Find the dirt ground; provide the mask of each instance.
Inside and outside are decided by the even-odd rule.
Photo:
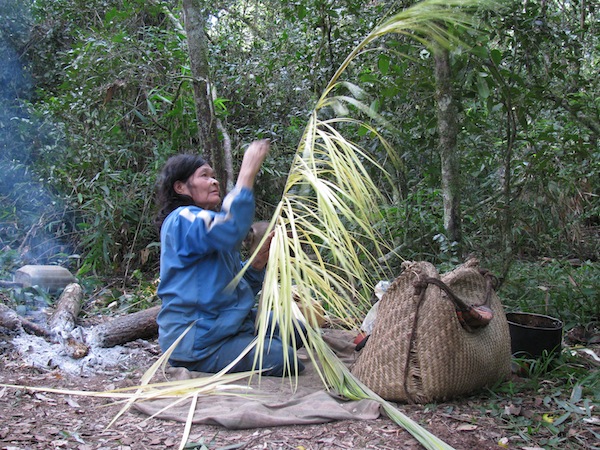
[[[184,428],[182,423],[149,418],[134,410],[127,411],[112,427],[106,428],[120,408],[108,399],[32,391],[25,388],[0,387],[0,449],[7,450],[42,449],[75,449],[80,450],[103,449],[163,449],[178,448]],[[369,421],[341,421],[323,424],[242,430],[228,430],[217,426],[193,425],[186,449],[296,449],[300,450],[327,449],[417,449],[422,448],[416,440],[385,416]],[[0,383],[24,386],[40,386],[53,388],[88,391],[100,391],[138,384],[142,373],[158,358],[159,352],[156,342],[136,341],[126,345],[123,350],[128,357],[113,365],[105,364],[93,373],[68,374],[49,359],[46,367],[26,361],[27,351],[35,352],[33,348],[23,350],[15,345],[17,335],[0,327]],[[501,416],[492,411],[493,393],[480,393],[476,396],[433,405],[401,405],[400,410],[455,449],[494,449],[505,448],[534,449],[540,447],[524,445],[504,423]],[[591,438],[584,428],[572,430],[580,438],[564,448],[593,448],[577,443]],[[536,400],[522,398],[520,404],[531,415],[536,414]],[[501,410],[510,407],[505,396],[495,405]]]

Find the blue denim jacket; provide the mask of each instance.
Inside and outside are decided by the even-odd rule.
[[[249,267],[246,271],[242,280],[231,288],[230,283],[243,267],[240,254],[241,242],[247,234],[254,218],[254,197],[251,190],[244,188],[232,191],[225,197],[220,213],[193,206],[181,207],[173,211],[165,220],[161,229],[161,246],[160,279],[158,294],[162,301],[162,306],[157,318],[159,329],[159,343],[163,351],[167,350],[192,323],[194,324],[174,350],[171,359],[182,361],[198,361],[208,357],[219,349],[219,344],[223,339],[242,332],[251,332],[254,327],[251,311],[255,303],[256,294],[261,290],[265,270],[257,271]]]

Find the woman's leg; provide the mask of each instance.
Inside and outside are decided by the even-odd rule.
[[[302,322],[298,321],[296,325],[293,326],[294,336],[294,345],[296,349],[300,349],[304,346],[304,342],[301,338],[308,339],[307,331],[305,326]],[[275,323],[274,328],[273,326],[273,322],[272,318],[273,314],[271,311],[269,318],[269,325],[266,332],[266,336],[270,336],[272,326],[273,328],[273,334],[276,336],[281,336],[279,324]],[[250,315],[253,322],[256,322],[257,311],[256,309],[252,309]]]
[[[219,372],[237,358],[251,342],[255,336],[249,333],[241,333],[230,338],[219,344],[219,348],[208,358],[204,360],[195,362],[183,362],[171,361],[171,365],[187,367],[190,370],[211,373]],[[283,376],[284,372],[284,360],[283,345],[279,336],[274,336],[272,340],[266,339],[263,355],[262,366],[265,370],[262,374],[268,376]],[[239,361],[230,371],[235,372],[249,371],[253,369],[256,348],[254,348]],[[298,366],[298,374],[304,370],[304,366],[301,362],[294,358],[294,352],[290,346],[287,350],[289,364],[293,365],[290,370],[294,370],[294,361],[296,361]]]

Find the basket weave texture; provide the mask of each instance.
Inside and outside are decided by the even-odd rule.
[[[509,374],[511,360],[509,328],[500,300],[493,289],[487,305],[492,309],[494,317],[487,326],[473,331],[467,331],[458,320],[455,305],[441,288],[432,284],[423,285],[422,280],[431,277],[440,279],[458,297],[470,305],[482,305],[489,289],[487,281],[479,269],[477,261],[472,260],[441,277],[432,264],[425,262],[405,263],[405,270],[390,286],[380,301],[375,325],[372,334],[351,369],[355,376],[384,399],[399,402],[422,403],[444,400],[469,393],[498,382]]]

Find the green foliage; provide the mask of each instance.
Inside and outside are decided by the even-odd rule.
[[[76,264],[82,274],[157,270],[156,233],[152,224],[153,178],[169,154],[199,150],[190,68],[179,3],[170,1],[98,0],[83,3],[75,0],[21,2],[9,0],[1,6],[0,47],[6,63],[0,76],[6,101],[0,111],[0,167],[7,175],[0,180],[0,234],[2,246],[21,250],[29,261]],[[451,51],[454,91],[460,106],[459,121],[463,129],[457,144],[463,188],[461,194],[464,253],[475,253],[491,265],[508,264],[516,257],[599,258],[600,154],[599,146],[600,88],[597,75],[599,35],[593,5],[586,3],[527,2],[506,1],[502,12],[480,12],[481,30],[465,30],[462,25],[448,28],[451,35],[461,36],[465,43]],[[217,98],[214,105],[232,138],[234,167],[240,161],[242,144],[259,137],[271,137],[274,148],[257,182],[257,218],[269,217],[280,198],[291,161],[316,98],[346,56],[388,13],[389,2],[264,1],[206,5],[211,15],[205,29],[210,37],[209,57]],[[344,136],[371,152],[387,173],[367,164],[366,170],[382,192],[380,232],[392,231],[390,245],[403,258],[452,264],[463,257],[444,236],[432,53],[424,46],[402,35],[388,35],[355,59],[344,76],[363,93],[361,101],[387,121],[388,127],[372,125],[395,148],[399,158],[389,158],[366,128],[344,127]],[[393,5],[399,10],[410,1]]]
[[[489,17],[489,36],[479,36],[474,42],[471,51],[474,58],[456,65],[467,89],[462,91],[465,108],[466,144],[469,158],[464,158],[464,171],[479,182],[477,189],[466,190],[463,200],[469,220],[480,230],[485,229],[488,233],[478,233],[467,222],[465,235],[470,236],[472,248],[502,255],[536,256],[541,255],[598,259],[599,252],[597,235],[598,205],[594,200],[598,193],[599,146],[600,128],[587,119],[599,117],[598,103],[590,99],[598,98],[600,91],[597,73],[597,58],[581,59],[598,47],[597,22],[593,20],[593,9],[583,4],[573,4],[563,7],[556,3],[530,2],[523,8],[521,2],[508,2],[501,15]]]
[[[53,301],[51,295],[46,291],[36,286],[32,286],[30,287],[20,287],[14,288],[11,292],[11,298],[15,305],[14,310],[20,315],[25,316],[31,313],[37,314],[46,307],[51,305]]]
[[[499,293],[508,311],[523,311],[549,315],[564,321],[564,332],[562,350],[549,355],[545,352],[539,359],[515,358],[513,362],[513,377],[492,389],[492,402],[484,406],[482,412],[503,420],[505,433],[511,436],[511,445],[519,445],[549,448],[586,448],[587,440],[580,435],[587,429],[586,423],[592,424],[596,419],[593,412],[600,404],[600,373],[597,362],[587,354],[585,346],[570,338],[577,324],[588,324],[593,329],[600,316],[597,294],[600,288],[600,265],[596,262],[565,262],[553,260],[531,262],[516,261]]]
[[[128,285],[124,285],[122,281],[119,280],[110,285],[106,286],[106,280],[102,278],[86,277],[85,279],[86,291],[93,292],[93,302],[89,304],[86,312],[87,314],[118,315],[128,314],[147,309],[160,304],[160,301],[156,293],[157,285],[157,280],[147,281],[145,276],[138,270],[132,272]]]
[[[5,248],[0,253],[0,279],[10,279],[12,275],[21,265],[21,255],[17,250],[13,250]]]
[[[185,43],[180,34],[161,28],[165,20],[159,7],[140,2],[103,2],[87,5],[90,11],[103,6],[103,14],[89,14],[95,21],[84,28],[85,16],[76,3],[66,2],[37,3],[44,27],[53,28],[56,24],[48,20],[53,12],[74,21],[71,27],[64,28],[62,38],[74,44],[57,48],[57,61],[66,69],[54,74],[61,79],[59,84],[38,85],[39,93],[43,100],[37,102],[33,110],[40,123],[52,118],[52,122],[45,125],[43,142],[34,142],[28,150],[38,174],[45,183],[64,193],[70,224],[68,234],[76,251],[82,255],[80,273],[118,271],[127,274],[130,266],[139,267],[156,260],[156,252],[151,259],[148,246],[157,236],[152,223],[154,178],[159,166],[173,149],[182,150],[194,142],[194,112],[191,97],[179,96],[180,83],[189,83],[189,69],[185,69],[186,55]],[[174,68],[165,73],[164,67]]]
[[[600,265],[596,262],[546,260],[535,262],[518,261],[514,263],[508,276],[501,289],[500,293],[508,310],[513,311],[523,311],[549,315],[564,321],[565,329],[569,329],[576,324],[585,324],[597,320],[600,316],[600,305],[597,299],[597,294],[600,290]]]

